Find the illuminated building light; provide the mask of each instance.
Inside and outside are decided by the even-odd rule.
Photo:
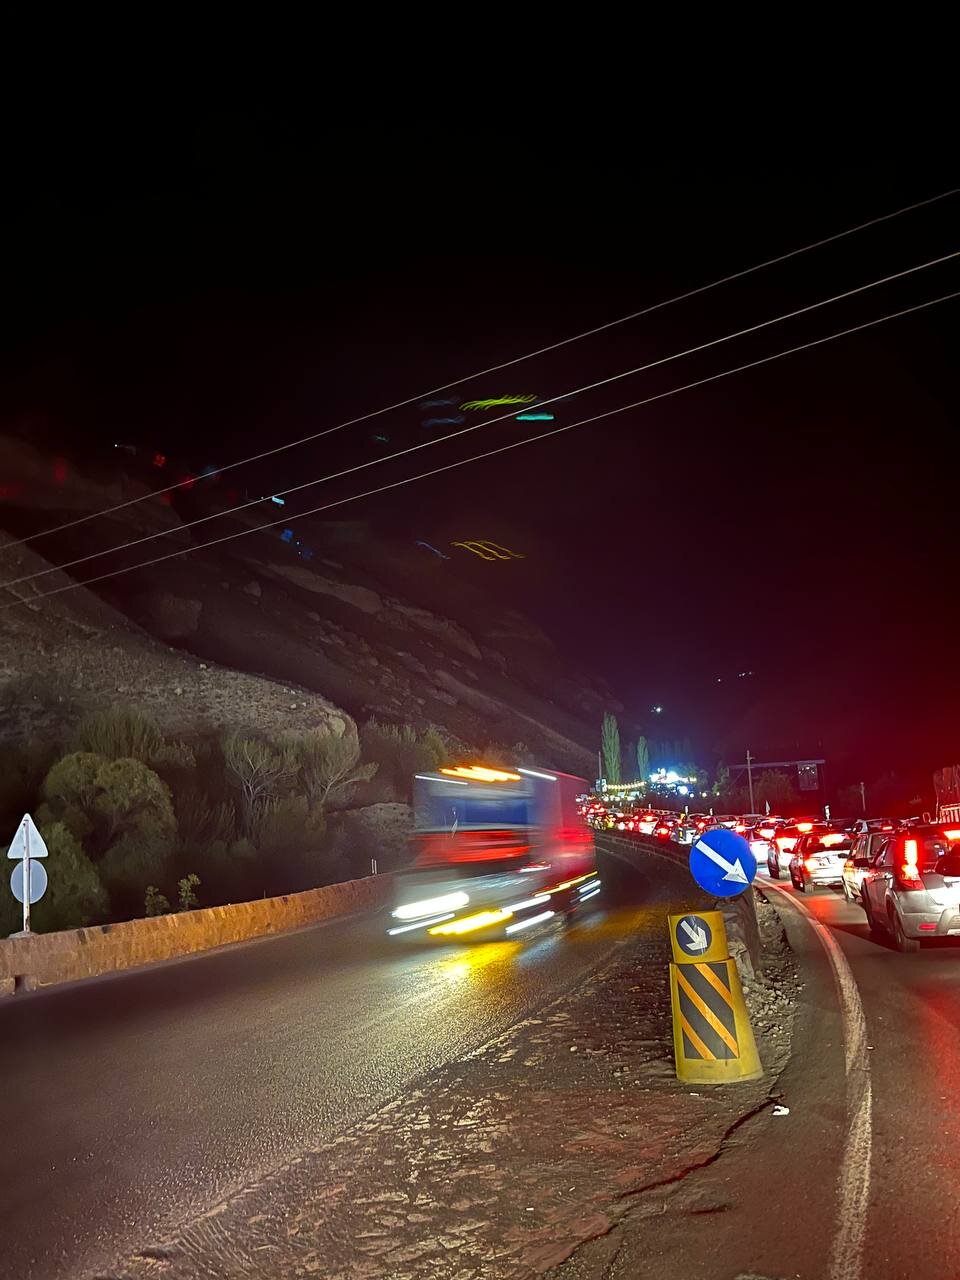
[[[285,505],[285,499],[275,495],[269,497],[271,502],[277,505]]]
[[[539,905],[549,900],[549,894],[541,894],[515,904],[510,904],[506,909],[515,914],[520,911],[533,906]]]
[[[471,932],[497,924],[512,917],[512,912],[505,910],[488,910],[433,927],[428,930],[431,935],[446,936],[459,935]]]
[[[407,904],[398,907],[391,913],[394,918],[401,920],[411,920],[421,917],[427,917],[455,911],[468,904],[470,896],[462,891],[450,894],[435,898]]]
[[[166,455],[158,452],[153,455],[152,464],[156,469],[161,469],[166,466],[167,460]]]
[[[447,777],[462,778],[486,782],[496,782],[521,781],[519,774],[479,765],[461,766],[440,768],[439,772]]]
[[[478,410],[484,410],[500,406],[530,404],[538,398],[534,393],[524,395],[512,395],[468,401],[460,404],[461,411]]]
[[[689,787],[685,785],[680,785],[678,789],[679,794],[685,796],[689,794]]]
[[[518,767],[518,772],[524,775],[538,778],[554,782],[557,781],[557,776],[521,767]]]
[[[546,911],[535,916],[515,923],[511,925],[506,926],[505,931],[508,934],[512,934],[518,931],[531,927],[548,919],[554,916],[555,912],[551,911]]]
[[[419,920],[414,923],[392,928],[387,931],[389,936],[393,936],[415,930],[424,928],[453,918],[453,912],[431,917],[425,919]]]
[[[286,542],[292,542],[294,535],[292,528],[285,528],[281,531],[280,538]]]
[[[543,412],[535,412],[533,413],[526,413],[517,415],[516,421],[553,421],[555,416],[551,413]]]
[[[470,785],[465,781],[458,781],[451,778],[440,777],[435,775],[416,774],[415,778],[422,780],[445,783],[451,785]]]
[[[371,437],[371,439],[377,442],[388,443],[390,439],[388,435],[384,434],[376,434]]]

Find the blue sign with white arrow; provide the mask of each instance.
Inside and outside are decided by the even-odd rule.
[[[691,847],[689,858],[689,868],[697,884],[707,892],[722,897],[735,896],[743,892],[754,879],[757,869],[757,863],[748,843],[743,837],[726,828],[718,827],[704,833]]]
[[[713,939],[713,934],[709,924],[702,916],[691,914],[680,918],[676,924],[675,931],[678,945],[683,952],[694,957],[702,956],[710,947]]]

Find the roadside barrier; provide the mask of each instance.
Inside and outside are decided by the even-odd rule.
[[[763,1071],[743,995],[736,963],[729,955],[723,916],[718,910],[668,916],[673,958],[670,968],[670,982],[676,1074],[683,1082],[707,1084],[757,1079]]]

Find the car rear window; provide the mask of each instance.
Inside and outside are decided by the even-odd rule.
[[[849,835],[842,833],[825,833],[821,836],[811,837],[805,849],[805,853],[833,853],[848,852],[852,847],[852,841]]]
[[[960,845],[954,844],[939,857],[935,868],[938,873],[950,877],[960,877]]]
[[[906,862],[914,862],[912,855],[908,850],[908,845],[916,844],[916,865],[920,867],[921,871],[936,871],[946,874],[938,863],[942,856],[948,853],[948,847],[945,841],[935,838],[918,836],[912,837],[908,835],[904,838],[902,846],[903,857]]]

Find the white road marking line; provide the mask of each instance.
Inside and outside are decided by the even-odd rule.
[[[769,886],[776,889],[806,918],[826,951],[837,987],[843,1024],[847,1105],[849,1121],[838,1181],[838,1220],[830,1257],[829,1280],[859,1280],[870,1186],[872,1141],[872,1093],[864,1012],[856,982],[844,953],[832,934],[803,903],[774,881]]]

